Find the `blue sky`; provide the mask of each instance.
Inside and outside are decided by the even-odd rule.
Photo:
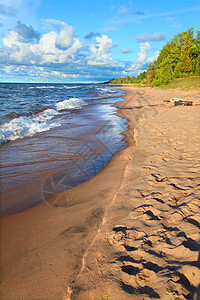
[[[147,69],[149,64],[157,57],[162,47],[176,34],[187,30],[192,26],[195,32],[200,29],[200,0],[172,0],[164,1],[134,0],[130,1],[116,0],[9,0],[0,1],[0,81],[23,82],[100,82],[123,76],[135,76]]]

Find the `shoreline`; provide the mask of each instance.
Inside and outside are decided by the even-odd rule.
[[[164,258],[155,256],[158,252],[154,247],[156,240],[152,239],[151,232],[157,230],[161,239],[160,226],[171,242],[169,226],[166,218],[175,214],[170,211],[162,217],[162,205],[166,200],[163,190],[156,190],[158,184],[163,184],[163,189],[167,188],[166,182],[172,176],[166,168],[167,180],[162,181],[163,171],[160,164],[162,151],[169,156],[175,136],[170,137],[174,118],[178,116],[180,120],[174,133],[179,134],[180,125],[189,125],[189,133],[193,131],[194,121],[189,111],[196,109],[195,114],[198,115],[200,103],[196,92],[181,92],[176,90],[166,91],[148,88],[116,87],[126,92],[125,100],[115,105],[122,108],[117,114],[128,118],[128,130],[124,134],[129,141],[129,145],[114,155],[111,160],[97,176],[78,186],[76,193],[76,199],[72,206],[57,209],[44,203],[20,214],[4,218],[1,228],[4,243],[1,247],[2,273],[4,277],[1,294],[3,299],[11,299],[19,297],[26,299],[80,299],[94,300],[111,299],[147,299],[152,298],[175,299],[173,295],[182,297],[181,291],[195,293],[197,265],[194,259],[198,259],[196,235],[197,215],[191,217],[193,224],[189,223],[184,231],[187,237],[180,236],[181,241],[188,247],[177,250],[177,255],[182,256],[173,258],[174,252],[170,253],[169,246],[162,241],[161,245],[166,253]],[[163,103],[162,99],[168,97],[176,97],[181,96],[192,95],[195,107],[176,107],[183,115],[176,115],[172,105]],[[156,275],[166,267],[165,256],[168,260],[168,264],[176,258],[177,264],[171,266],[172,270],[180,266],[182,277],[186,277],[194,290],[188,291],[184,284],[175,282],[181,277],[172,278],[173,272],[166,269],[166,277]],[[164,148],[158,139],[163,138],[163,132],[168,135],[170,148]],[[184,259],[188,259],[190,253],[194,261],[185,264],[186,269],[189,265],[189,274],[193,271],[194,279],[188,274],[188,270],[182,269]],[[179,191],[170,195],[180,200],[180,211],[184,202],[179,196]],[[179,227],[176,223],[179,219],[175,218],[169,221],[172,228]],[[178,134],[177,146],[180,149],[181,138]],[[181,156],[175,156],[177,162],[182,162]],[[196,183],[196,177],[192,172],[193,184]],[[186,124],[182,122],[185,117],[189,118]],[[194,209],[191,205],[189,200],[188,209]],[[187,141],[187,131],[183,138]],[[164,219],[164,223],[160,225],[160,219]],[[172,280],[167,277],[171,273]],[[170,184],[171,189],[176,188]],[[156,206],[155,201],[161,206]],[[181,251],[188,256],[182,255]]]
[[[80,271],[82,266],[82,259],[87,248],[95,236],[98,230],[104,214],[105,208],[117,192],[123,178],[123,172],[129,160],[130,153],[133,140],[129,140],[132,135],[127,133],[134,129],[134,125],[129,126],[127,131],[122,133],[128,144],[125,148],[114,154],[111,160],[99,174],[65,193],[66,192],[59,193],[48,199],[48,203],[43,203],[23,212],[5,217],[1,219],[1,269],[2,273],[1,282],[1,299],[11,299],[21,297],[27,299],[31,297],[35,299],[41,298],[55,299],[62,298],[67,292],[67,286],[76,278]],[[54,207],[58,196],[60,203],[66,203],[66,198],[73,197],[72,204],[66,207]],[[120,110],[116,114],[125,119],[127,111],[122,114]],[[123,106],[124,100],[117,104]]]
[[[199,234],[199,209],[198,204],[200,179],[198,175],[200,168],[200,162],[198,152],[200,145],[199,137],[200,125],[198,116],[200,112],[200,106],[199,91],[189,91],[171,90],[165,91],[154,88],[141,88],[123,87],[122,89],[129,92],[136,90],[141,94],[138,108],[142,110],[142,115],[137,123],[134,133],[136,144],[134,153],[126,167],[123,180],[116,195],[105,213],[104,218],[91,246],[87,250],[81,272],[77,278],[68,288],[66,299],[90,300],[111,299],[121,300],[134,299],[146,299],[157,298],[169,300],[190,298],[197,300],[200,295]],[[189,107],[180,106],[176,107],[171,104],[164,103],[163,99],[175,97],[193,99],[193,106]],[[132,104],[130,93],[125,97],[130,105]]]
[[[28,138],[18,139],[4,144],[0,147],[1,165],[1,174],[0,179],[2,184],[1,205],[1,217],[21,212],[43,202],[48,197],[53,193],[51,183],[51,178],[55,183],[55,193],[58,193],[83,182],[97,174],[108,162],[112,154],[126,145],[122,140],[123,136],[119,133],[127,128],[122,124],[118,124],[119,118],[113,115],[117,110],[112,104],[121,100],[120,94],[123,94],[118,90],[114,90],[114,93],[107,93],[108,88],[104,88],[101,92],[101,87],[95,87],[91,85],[90,89],[99,93],[99,97],[92,104],[90,99],[86,106],[81,109],[75,109],[63,111],[54,121],[63,125],[54,128],[50,131],[41,132]],[[115,126],[116,131],[112,138],[106,138],[106,131],[108,136],[113,136],[109,132],[113,132]],[[104,95],[108,95],[105,101],[105,104],[103,100]],[[84,94],[88,89],[83,89]],[[82,93],[79,90],[74,93]],[[106,104],[107,100],[111,103]]]

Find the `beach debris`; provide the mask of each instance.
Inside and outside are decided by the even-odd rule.
[[[193,105],[193,101],[191,100],[177,98],[174,98],[170,99],[163,99],[163,102],[167,103],[171,102],[174,103],[174,106],[184,105],[185,106],[191,106]]]
[[[173,100],[174,104],[174,106],[183,105],[188,106],[192,106],[193,105],[193,101],[191,100],[187,100],[176,98],[171,99]]]

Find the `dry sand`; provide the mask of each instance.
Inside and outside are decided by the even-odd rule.
[[[129,146],[117,153],[102,172],[87,182],[77,187],[73,201],[66,206],[56,208],[44,203],[28,211],[1,219],[1,299],[49,299],[93,299],[97,300],[110,299],[114,300],[133,299],[198,299],[199,275],[199,208],[200,160],[199,156],[200,108],[200,100],[199,93],[174,90],[163,91],[156,88],[141,88],[125,87],[127,97],[118,105],[122,108],[119,114],[129,120],[129,129],[126,133],[126,138],[129,142]],[[174,106],[170,103],[164,103],[162,99],[174,97],[186,98],[194,100],[194,106]],[[66,193],[61,193],[61,202],[66,200]],[[55,198],[48,200],[50,204],[54,202]]]
[[[136,109],[140,110],[142,114],[134,132],[136,144],[134,155],[129,154],[129,162],[125,170],[124,178],[112,202],[105,212],[103,221],[95,238],[85,254],[82,269],[75,281],[69,285],[67,299],[108,299],[112,300],[139,299],[200,299],[200,269],[199,252],[200,248],[199,239],[200,218],[199,203],[200,172],[200,158],[199,154],[200,144],[199,134],[200,130],[200,93],[196,91],[163,90],[155,88],[144,88],[124,87],[127,94],[125,102],[120,105],[125,107],[120,112],[129,111],[129,123],[132,119],[130,114]],[[162,99],[170,99],[174,97],[193,100],[193,106],[175,106],[171,103],[164,103]]]

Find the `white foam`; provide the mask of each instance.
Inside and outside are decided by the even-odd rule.
[[[66,89],[72,89],[81,87],[79,86],[60,86],[56,85],[58,86],[30,86],[29,89],[63,89],[63,87]]]
[[[37,133],[47,131],[51,129],[61,125],[56,121],[55,123],[52,119],[57,115],[61,113],[58,111],[69,109],[78,109],[87,104],[81,99],[79,98],[72,98],[59,102],[54,105],[55,109],[49,108],[35,115],[27,117],[26,116],[22,117],[15,118],[9,122],[6,123],[0,126],[0,144],[2,144],[12,140],[15,140],[21,138],[35,135]]]
[[[37,133],[49,130],[55,127],[60,126],[60,124],[55,122],[48,122],[54,117],[60,113],[53,109],[47,109],[42,112],[37,114],[37,115],[26,117],[22,117],[16,118],[7,123],[4,124],[0,126],[0,144],[1,144],[5,143],[10,140],[16,140],[16,139],[34,135]]]
[[[29,87],[29,89],[54,89],[57,87],[53,86],[33,86]]]
[[[99,92],[104,92],[115,93],[116,91],[116,90],[108,88],[100,87],[98,87],[97,90],[101,91]]]
[[[34,88],[41,89],[55,89],[58,87],[54,86],[38,86]]]
[[[38,122],[50,120],[54,117],[60,113],[54,109],[50,108],[49,108],[45,110],[40,113],[36,114],[33,118],[38,121],[40,121]]]
[[[55,123],[52,119],[57,115],[62,113],[59,111],[70,109],[78,109],[87,104],[82,99],[78,98],[71,98],[66,100],[59,102],[54,105],[54,110],[53,108],[49,108],[35,115],[26,117],[27,116],[22,116],[14,119],[0,126],[0,144],[6,143],[7,141],[16,140],[16,139],[35,135],[35,134],[40,132],[47,131],[53,128],[62,125],[58,123],[58,119]]]
[[[65,89],[70,89],[79,88],[81,86],[64,86]]]
[[[55,105],[56,109],[60,111],[60,110],[73,109],[78,109],[85,105],[86,104],[82,99],[78,98],[70,98],[70,99],[59,102]]]

